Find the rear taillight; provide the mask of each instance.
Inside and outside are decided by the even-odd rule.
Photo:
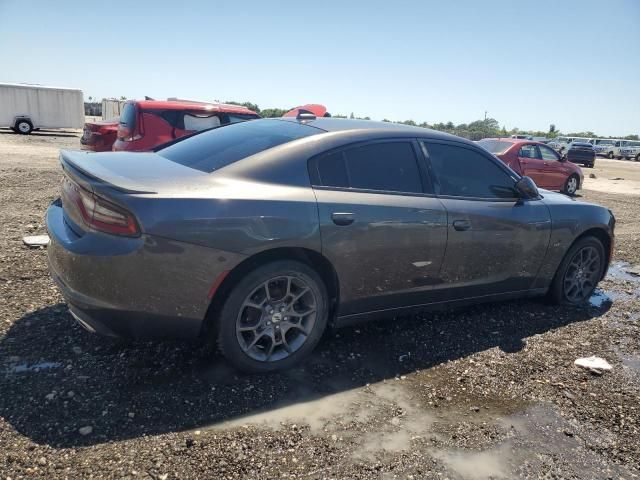
[[[72,203],[80,213],[85,224],[95,230],[111,234],[129,236],[138,236],[140,232],[136,219],[130,212],[88,191],[65,177],[62,188],[63,205],[68,202]]]

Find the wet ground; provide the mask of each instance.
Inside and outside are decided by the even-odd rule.
[[[500,478],[637,478],[640,474],[640,404],[640,291],[638,235],[640,198],[623,195],[585,191],[582,198],[611,207],[618,218],[616,260],[588,306],[579,309],[559,308],[540,301],[518,301],[385,321],[329,332],[316,353],[299,368],[277,375],[240,376],[202,345],[182,342],[122,342],[91,336],[74,323],[46,272],[46,251],[22,246],[21,236],[43,232],[42,216],[48,202],[56,196],[60,177],[52,152],[63,146],[76,146],[78,137],[33,138],[42,158],[30,164],[30,139],[0,134],[0,432],[0,479],[35,478],[408,478],[477,479]],[[605,358],[614,369],[598,374],[573,365],[574,359],[594,355]],[[16,137],[22,147],[3,148]]]

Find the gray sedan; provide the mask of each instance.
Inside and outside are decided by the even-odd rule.
[[[51,239],[48,251],[51,274],[63,293],[73,317],[89,331],[116,336],[209,337],[234,366],[247,371],[267,371],[290,367],[312,351],[329,325],[340,326],[371,318],[390,318],[413,311],[498,300],[547,295],[559,304],[585,303],[606,272],[613,248],[614,218],[609,210],[537,188],[529,178],[519,176],[485,150],[460,138],[426,129],[388,123],[322,118],[302,113],[298,118],[264,119],[207,130],[151,153],[95,153],[62,151],[60,157],[64,178],[61,197],[47,209],[47,226]]]

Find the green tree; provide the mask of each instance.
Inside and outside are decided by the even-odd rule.
[[[260,114],[260,109],[258,105],[254,103],[246,101],[247,102],[227,101],[223,103],[234,105],[242,106],[259,114]]]
[[[628,135],[623,138],[626,140],[640,140],[639,136],[636,134],[631,134],[633,135]]]

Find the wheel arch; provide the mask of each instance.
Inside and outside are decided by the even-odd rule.
[[[216,290],[206,314],[201,335],[206,335],[211,329],[215,329],[216,319],[226,299],[233,288],[247,273],[264,264],[280,260],[296,260],[307,265],[315,270],[324,282],[329,298],[329,324],[331,325],[337,312],[339,301],[340,292],[338,276],[336,271],[332,264],[325,256],[318,252],[310,249],[299,247],[281,247],[260,252],[249,257],[241,262],[229,272]]]

